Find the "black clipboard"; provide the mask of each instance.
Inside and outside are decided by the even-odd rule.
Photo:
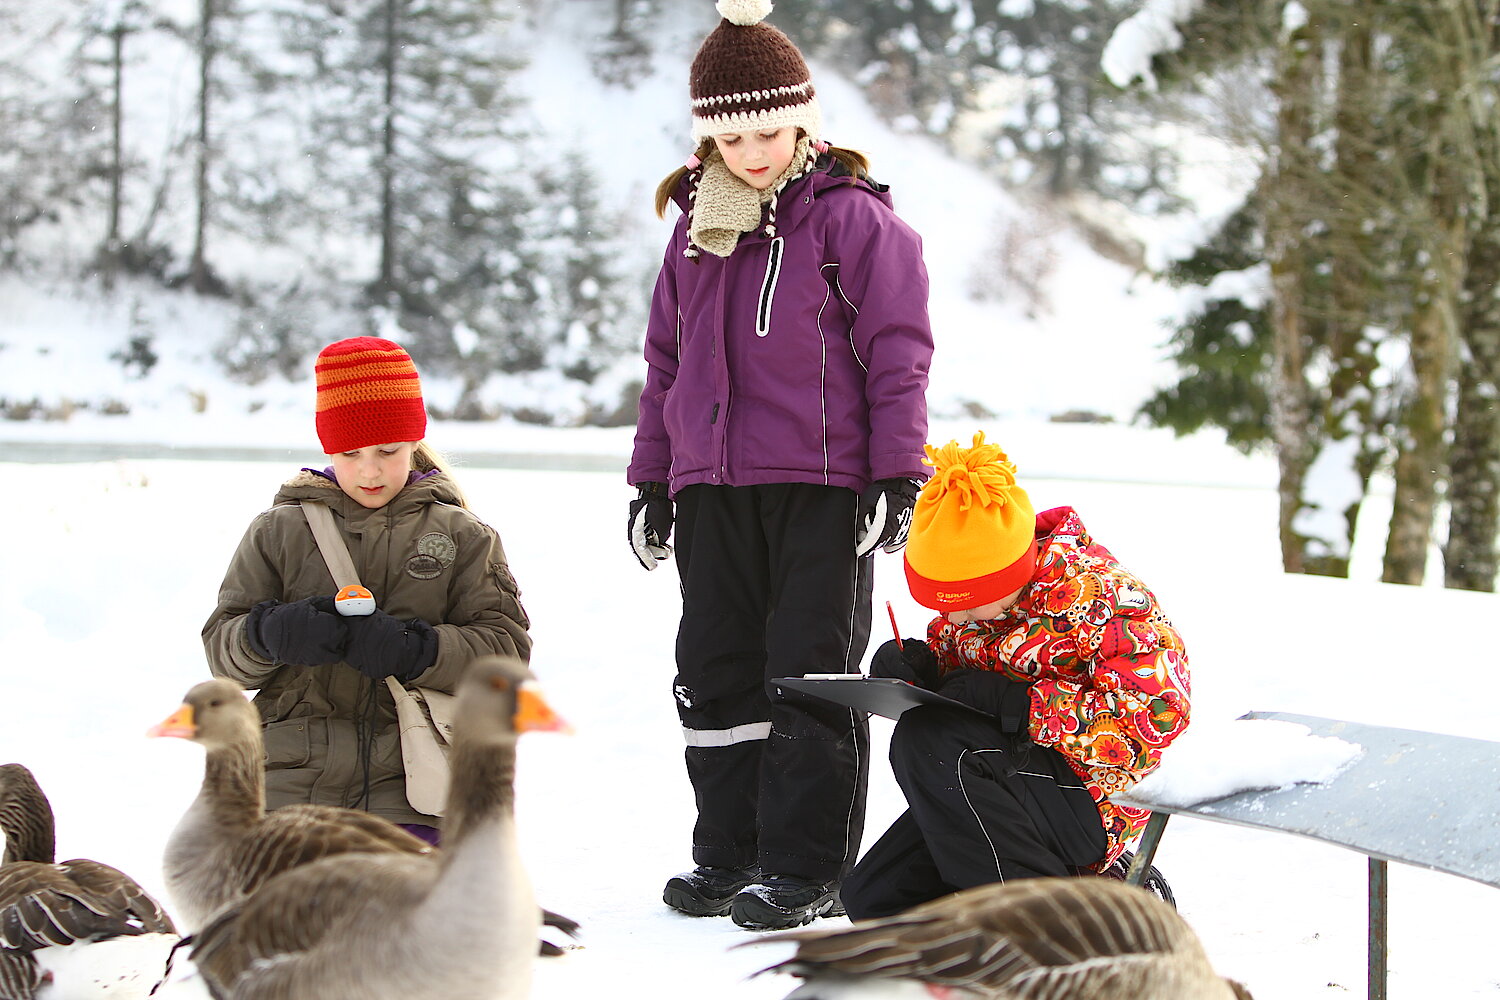
[[[990,718],[988,714],[959,701],[895,678],[871,677],[858,674],[816,675],[774,678],[771,682],[780,688],[811,695],[869,713],[895,720],[908,709],[921,705],[937,705],[960,709]]]

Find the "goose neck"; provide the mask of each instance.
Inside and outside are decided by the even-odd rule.
[[[19,794],[6,798],[0,805],[0,862],[33,861],[51,864],[55,861],[55,823],[50,805],[38,789],[35,796]]]
[[[247,827],[257,823],[264,813],[264,777],[260,761],[252,747],[230,746],[212,749],[206,756],[204,778],[199,797],[208,807],[217,825],[238,828]]]
[[[443,829],[444,853],[445,857],[478,827],[496,821],[509,821],[513,814],[514,805],[515,745],[513,741],[478,744],[461,741],[455,745],[452,763],[452,777]]]

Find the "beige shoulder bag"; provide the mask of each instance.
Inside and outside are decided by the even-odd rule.
[[[413,809],[425,815],[441,816],[445,809],[450,773],[449,756],[453,731],[454,696],[434,689],[416,687],[406,688],[390,676],[385,681],[395,701],[406,782],[406,798]],[[319,501],[302,501],[301,507],[337,586],[342,589],[360,584],[346,545],[338,531],[328,508]]]

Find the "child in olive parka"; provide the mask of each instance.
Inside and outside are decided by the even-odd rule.
[[[530,655],[529,623],[497,533],[466,508],[462,493],[424,442],[426,419],[418,374],[407,352],[390,340],[362,337],[335,342],[321,351],[317,364],[317,430],[331,467],[302,470],[279,489],[273,506],[255,518],[233,556],[202,637],[212,673],[258,691],[254,699],[264,724],[267,809],[298,802],[362,808],[435,842],[437,819],[414,810],[408,802],[393,699],[383,679],[451,692],[470,661],[484,654]],[[366,617],[344,617],[333,609],[335,585],[299,502],[319,500],[330,509],[362,583],[375,594],[379,610]]]

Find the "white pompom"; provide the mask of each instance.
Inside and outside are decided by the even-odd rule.
[[[737,25],[749,26],[761,22],[772,10],[772,0],[717,0],[715,7],[722,17]]]

